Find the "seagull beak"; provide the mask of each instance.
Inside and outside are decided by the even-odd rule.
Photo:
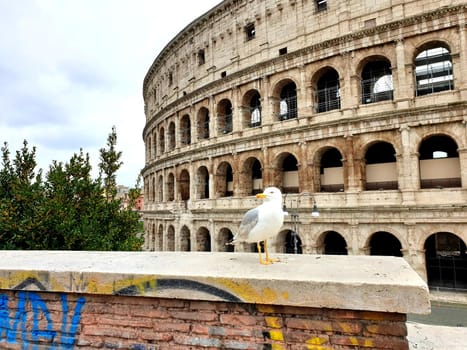
[[[260,193],[256,195],[256,199],[257,198],[263,199],[267,197],[264,193]]]

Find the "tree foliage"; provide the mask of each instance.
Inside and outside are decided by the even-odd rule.
[[[107,148],[100,149],[99,178],[93,179],[91,175],[92,169],[89,156],[82,151],[73,155],[67,163],[53,161],[44,178],[41,169],[36,173],[36,148],[29,149],[26,140],[21,150],[17,151],[14,160],[10,156],[10,152],[6,143],[1,149],[2,155],[2,166],[0,170],[0,249],[102,250],[140,250],[142,243],[139,214],[130,208],[122,208],[121,201],[117,199],[116,174],[122,164],[121,153],[116,151],[117,134],[114,127],[107,140]],[[130,189],[131,196],[139,196],[140,190],[137,184],[135,189]]]

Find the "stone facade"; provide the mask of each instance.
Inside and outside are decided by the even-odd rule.
[[[245,211],[258,204],[253,194],[268,186],[278,186],[285,194],[284,203],[291,215],[286,217],[283,230],[272,243],[271,251],[315,254],[402,255],[419,274],[433,286],[453,283],[453,289],[467,289],[467,280],[439,281],[438,271],[427,268],[427,259],[448,255],[466,266],[467,218],[467,29],[466,24],[467,2],[458,0],[427,1],[423,0],[336,1],[284,0],[226,0],[187,26],[158,55],[144,79],[146,164],[143,170],[145,198],[144,214],[146,250],[198,250],[225,251],[229,249],[225,244],[236,230]],[[311,212],[316,203],[321,215],[316,219]],[[255,247],[239,246],[235,250],[248,251]]]

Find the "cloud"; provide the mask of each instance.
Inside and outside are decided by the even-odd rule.
[[[12,152],[21,148],[23,139],[28,140],[30,146],[37,146],[37,156],[40,168],[47,169],[53,160],[66,161],[81,148],[90,155],[94,169],[99,161],[99,149],[104,147],[112,126],[116,126],[118,138],[117,148],[123,152],[123,165],[118,175],[118,182],[127,185],[133,185],[140,170],[144,165],[144,148],[142,133],[145,121],[142,93],[142,83],[148,69],[162,48],[185,26],[219,2],[215,0],[173,0],[167,3],[151,0],[24,0],[18,1],[0,0],[0,103],[0,142],[7,141]]]

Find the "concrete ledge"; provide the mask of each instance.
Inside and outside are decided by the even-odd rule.
[[[430,313],[429,291],[426,284],[407,263],[404,259],[392,257],[312,255],[279,255],[281,262],[267,266],[259,265],[257,254],[248,253],[116,252],[32,251],[0,251],[0,290],[27,290],[108,295],[124,295],[179,298],[193,300],[241,302],[270,305],[280,305],[388,312],[426,314]]]

